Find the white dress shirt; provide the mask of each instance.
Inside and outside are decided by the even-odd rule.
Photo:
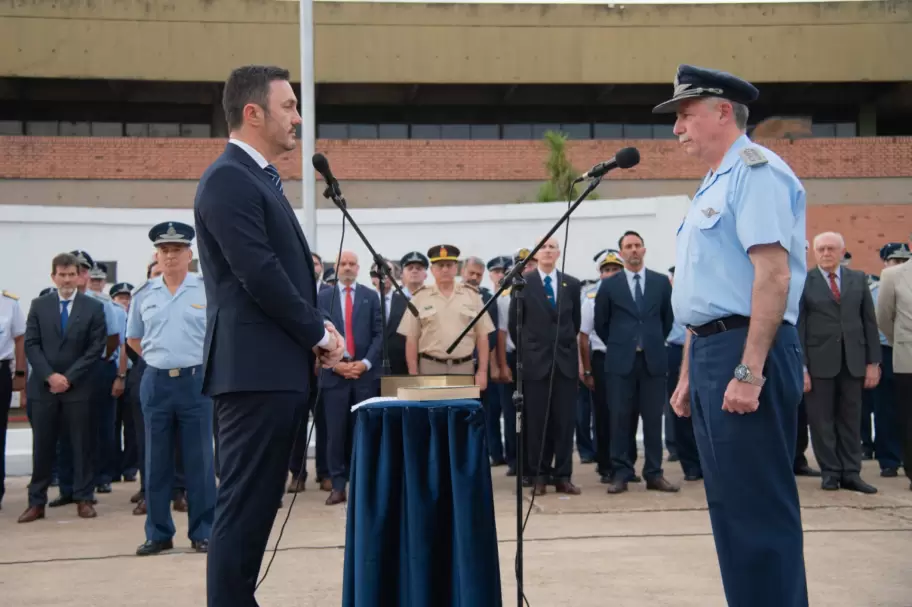
[[[841,266],[837,266],[834,271],[835,275],[835,281],[840,292],[840,294],[842,289],[841,280]],[[826,271],[818,266],[818,269],[824,278],[826,282],[827,286],[830,286],[829,272]]]
[[[642,293],[645,297],[645,267],[637,272],[632,272],[625,267],[624,271],[631,294],[636,303],[636,283],[635,276],[641,276],[639,281]]]
[[[347,320],[346,313],[346,299],[347,295],[346,290],[347,286],[339,282],[337,286],[340,298],[340,311],[343,322],[342,330],[344,331],[345,324]],[[351,294],[352,298],[353,308],[357,294],[357,283],[353,283],[351,286],[352,292]],[[365,358],[360,361],[365,364],[367,371],[370,371],[372,367],[371,361]],[[346,347],[345,354],[350,357],[354,356],[354,352],[348,352]]]

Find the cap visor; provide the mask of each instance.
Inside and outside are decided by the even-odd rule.
[[[698,98],[705,95],[698,93],[692,94],[684,94],[677,96],[654,107],[652,113],[656,114],[667,113],[675,113],[677,110],[681,102],[690,99]]]

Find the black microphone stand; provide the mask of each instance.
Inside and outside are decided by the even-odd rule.
[[[397,292],[405,299],[407,308],[414,316],[418,316],[417,307],[407,298],[394,277],[390,267],[385,258],[378,254],[352,217],[347,208],[347,203],[341,193],[338,183],[334,181],[328,184],[323,194],[324,198],[331,199],[342,212],[345,218],[354,229],[373,257],[379,276],[379,284],[382,340],[382,366],[381,375],[386,376],[391,375],[391,368],[388,352],[385,297],[385,277],[389,276],[392,285]]]
[[[447,353],[451,353],[507,288],[513,287],[517,301],[516,316],[517,321],[515,347],[516,365],[515,388],[512,398],[516,413],[516,457],[517,463],[516,486],[516,520],[517,549],[516,560],[517,606],[524,607],[523,579],[523,489],[522,484],[523,474],[524,451],[522,425],[524,413],[522,339],[525,279],[523,275],[526,264],[544,244],[560,227],[589,194],[600,184],[602,176],[592,179],[584,191],[525,258],[516,263],[502,280],[499,288],[462,332],[447,349]]]

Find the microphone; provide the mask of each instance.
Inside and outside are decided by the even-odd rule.
[[[328,160],[326,158],[322,153],[315,153],[312,158],[312,164],[315,169],[324,179],[328,186],[332,187],[334,192],[337,192],[338,188],[338,183],[331,171]]]
[[[575,180],[575,183],[588,179],[597,178],[602,176],[609,171],[618,168],[625,169],[630,168],[638,164],[640,160],[640,155],[637,148],[630,147],[619,150],[613,159],[598,164]]]

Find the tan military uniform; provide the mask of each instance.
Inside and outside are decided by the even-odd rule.
[[[476,288],[456,282],[452,297],[446,298],[435,285],[422,287],[414,293],[411,300],[420,314],[417,318],[407,310],[398,328],[398,333],[407,337],[412,336],[418,339],[419,374],[474,374],[474,364],[472,357],[478,337],[485,337],[495,330],[489,314],[485,314],[452,352],[447,354],[447,349],[483,307],[482,299]]]

